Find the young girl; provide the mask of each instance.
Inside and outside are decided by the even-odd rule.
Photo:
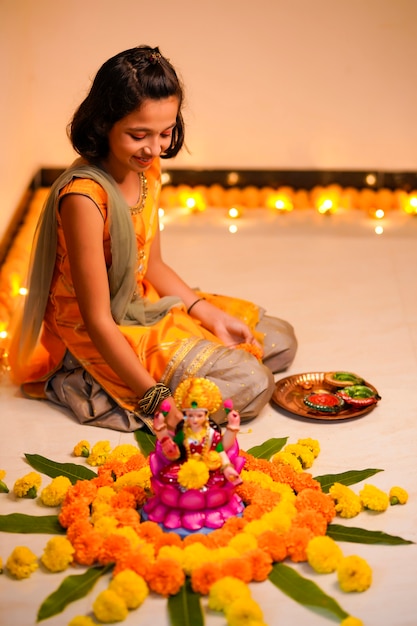
[[[157,48],[140,46],[112,56],[98,71],[89,93],[76,112],[69,127],[69,137],[79,157],[53,185],[38,226],[31,265],[29,288],[21,328],[10,351],[13,377],[29,397],[48,399],[72,411],[80,422],[125,431],[135,430],[145,423],[152,429],[152,417],[165,398],[172,405],[166,420],[172,428],[182,417],[171,397],[179,383],[190,376],[207,377],[215,382],[224,396],[232,399],[243,420],[256,416],[272,395],[274,384],[272,373],[286,368],[293,360],[297,343],[290,324],[264,315],[264,311],[250,302],[195,292],[162,259],[158,218],[160,183],[160,158],[172,158],[181,150],[184,141],[183,90],[173,67]],[[254,355],[259,351],[263,362]],[[225,419],[220,411],[217,420]]]

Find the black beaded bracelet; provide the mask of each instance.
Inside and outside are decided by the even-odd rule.
[[[195,305],[201,301],[206,300],[206,298],[205,297],[201,297],[197,299],[188,307],[187,312],[187,314],[190,314],[191,311]]]
[[[162,383],[158,383],[146,391],[143,397],[138,403],[138,407],[139,411],[145,415],[153,416],[155,412],[161,401],[171,396],[172,396],[172,392],[167,386]]]

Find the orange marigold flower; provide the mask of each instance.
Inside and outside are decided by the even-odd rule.
[[[77,536],[72,543],[75,551],[74,556],[74,561],[81,565],[92,566],[97,560],[103,540],[100,534],[93,530],[85,534]]]
[[[224,561],[222,566],[223,572],[223,576],[231,576],[239,579],[246,583],[251,582],[253,574],[252,567],[252,563],[244,558],[232,558]]]
[[[99,563],[103,565],[110,563],[114,563],[126,557],[131,551],[131,543],[128,538],[120,535],[111,534],[104,539],[99,551],[98,558]]]
[[[177,594],[185,581],[185,575],[180,565],[175,561],[171,559],[159,559],[151,564],[146,574],[145,579],[151,590],[165,597]]]
[[[90,506],[96,495],[98,487],[90,480],[79,480],[73,485],[69,488],[66,494],[63,505],[71,503],[75,501],[80,502],[82,501]]]
[[[292,486],[295,492],[299,493],[305,489],[310,489],[318,491],[321,491],[321,486],[320,482],[314,479],[310,473],[306,472],[303,472],[295,474]]]
[[[241,343],[237,345],[236,344],[235,348],[244,350],[248,352],[254,356],[260,361],[262,360],[263,354],[263,349],[259,346],[255,344],[245,343]]]
[[[235,517],[233,516],[228,518],[223,526],[224,530],[232,533],[235,534],[242,531],[246,525],[248,523],[242,518],[244,517]]]
[[[120,459],[114,458],[110,458],[112,459],[107,459],[103,465],[99,466],[97,471],[99,476],[110,473],[113,477],[113,481],[119,477],[124,473],[125,469],[125,463]]]
[[[261,518],[263,514],[264,514],[266,509],[265,509],[259,504],[250,504],[244,509],[243,514],[244,519],[248,522]]]
[[[86,518],[81,518],[75,520],[67,529],[67,537],[71,543],[80,536],[84,535],[94,530],[94,528],[90,521]]]
[[[206,563],[196,568],[191,573],[191,585],[194,592],[204,595],[208,595],[211,585],[224,576],[220,563]]]
[[[208,546],[212,549],[223,547],[227,546],[231,538],[236,534],[234,530],[226,527],[228,520],[227,520],[223,527],[215,530],[211,532],[208,536]],[[229,518],[230,520],[233,518]]]
[[[127,569],[132,570],[137,574],[145,578],[148,571],[153,561],[153,559],[147,549],[142,546],[138,546],[120,558],[116,563],[113,573],[113,577],[118,573]]]
[[[244,555],[245,560],[247,560],[251,563],[252,571],[252,580],[258,582],[265,581],[272,569],[272,560],[271,556],[260,548],[256,548],[246,552]]]
[[[125,508],[123,509],[131,508],[135,508],[136,504],[136,500],[134,494],[128,492],[125,488],[118,493],[113,496],[110,503],[112,507],[116,508]]]
[[[258,491],[259,487],[254,483],[244,482],[236,488],[236,492],[245,504],[250,504],[256,499],[256,495]]]
[[[140,538],[149,543],[155,545],[163,535],[163,531],[158,524],[152,521],[146,521],[141,523],[137,532]]]
[[[192,545],[196,543],[199,543],[205,546],[210,547],[210,536],[202,533],[193,533],[195,534],[190,534],[185,536],[183,540],[183,546],[184,548],[188,546]]]
[[[159,551],[163,546],[173,546],[182,547],[182,542],[181,538],[177,533],[173,532],[166,532],[168,533],[163,533],[159,536],[154,539],[153,543],[155,551],[157,555]]]
[[[298,494],[295,503],[297,510],[300,511],[307,509],[311,509],[321,513],[327,522],[328,523],[332,521],[336,514],[335,505],[333,500],[330,495],[313,489],[305,489]]]
[[[98,489],[105,486],[113,486],[114,482],[114,478],[111,472],[107,472],[102,472],[101,474],[94,478],[90,480],[91,483],[97,487],[97,489]]]
[[[68,528],[72,523],[81,519],[88,520],[90,515],[90,510],[89,506],[86,502],[80,501],[74,501],[66,505],[63,505],[58,515],[58,520],[63,528]]]
[[[285,536],[285,539],[288,555],[293,562],[297,562],[306,561],[307,559],[306,549],[309,542],[314,536],[313,532],[308,528],[293,527]]]
[[[130,493],[134,496],[135,500],[135,508],[139,508],[143,506],[147,499],[147,494],[144,488],[138,485],[127,485],[120,491]]]
[[[327,522],[324,516],[318,511],[309,509],[304,509],[306,510],[299,511],[292,521],[292,527],[304,527],[308,528],[312,531],[315,536],[321,536],[326,534],[327,528]]]
[[[284,561],[287,556],[287,549],[286,540],[283,535],[271,530],[267,530],[257,536],[258,547],[271,556],[273,562],[279,562]]]
[[[119,526],[131,526],[138,534],[140,527],[140,516],[139,512],[132,508],[124,508],[122,509],[114,509],[113,515],[117,520]]]
[[[148,460],[142,453],[138,452],[137,454],[132,456],[125,462],[126,472],[137,471],[148,465]]]

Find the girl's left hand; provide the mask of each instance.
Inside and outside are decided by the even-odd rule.
[[[249,327],[241,320],[232,316],[218,308],[211,303],[206,301],[201,301],[193,311],[193,315],[200,320],[203,326],[209,330],[227,347],[233,347],[243,343],[253,344],[260,347]]]

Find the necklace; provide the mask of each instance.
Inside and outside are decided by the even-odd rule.
[[[140,190],[139,197],[137,202],[133,207],[129,207],[131,215],[135,215],[140,213],[143,211],[147,197],[148,191],[147,180],[145,174],[142,172],[139,173],[140,185]]]

